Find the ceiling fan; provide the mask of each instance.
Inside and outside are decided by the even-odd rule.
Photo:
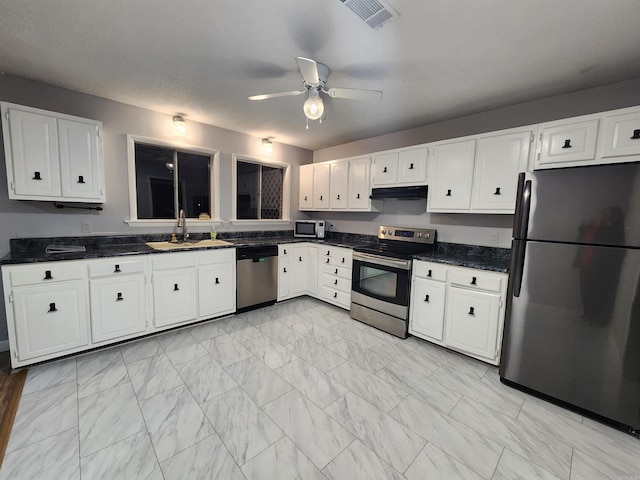
[[[325,94],[333,98],[342,98],[358,100],[380,100],[382,97],[382,91],[372,90],[343,88],[337,87],[326,89],[326,83],[330,72],[329,68],[325,65],[304,57],[296,57],[296,61],[301,75],[304,88],[303,90],[282,92],[249,96],[248,100],[262,100],[279,97],[288,96],[295,96],[307,93],[307,98],[303,105],[303,110],[307,119],[307,129],[309,128],[308,124],[308,120],[317,120],[321,123],[325,117],[324,106],[320,93]]]

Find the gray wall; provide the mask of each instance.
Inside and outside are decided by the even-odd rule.
[[[131,134],[220,150],[221,154],[221,219],[228,222],[231,217],[231,155],[234,153],[286,162],[293,165],[291,173],[291,219],[301,217],[297,209],[299,169],[298,165],[312,162],[312,152],[300,148],[274,143],[271,155],[264,155],[261,150],[261,139],[240,133],[187,120],[187,131],[181,135],[176,135],[173,130],[172,117],[110,100],[88,95],[6,75],[0,75],[0,100],[43,109],[102,121],[107,200],[101,213],[91,213],[80,210],[58,210],[49,202],[14,201],[8,199],[4,149],[0,147],[0,257],[9,253],[9,239],[20,237],[73,236],[81,234],[81,221],[91,221],[93,234],[119,234],[170,233],[172,228],[131,228],[123,221],[129,218],[129,205],[126,134]],[[0,341],[7,339],[4,305],[0,305]],[[220,231],[240,229],[227,224],[216,228]],[[190,229],[193,233],[200,230],[193,224]],[[200,231],[208,231],[208,227],[201,227]]]
[[[632,106],[640,105],[640,78],[542,99],[450,120],[315,151],[313,157],[314,163],[446,139],[488,132]],[[449,242],[492,246],[498,234],[498,246],[509,247],[510,243],[513,215],[449,214],[427,214],[425,202],[409,201],[384,201],[382,213],[345,214],[324,212],[309,214],[315,218],[324,218],[337,231],[345,231],[364,234],[376,234],[378,225],[432,227],[438,230],[439,240]]]

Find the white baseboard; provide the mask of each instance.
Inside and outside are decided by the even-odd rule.
[[[0,341],[0,352],[3,351],[8,351],[9,349],[9,341],[7,340],[3,340],[5,341]]]

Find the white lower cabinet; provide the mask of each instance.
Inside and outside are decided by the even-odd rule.
[[[323,247],[319,247],[318,266],[318,274],[320,287],[318,294],[319,298],[327,302],[348,310],[350,306],[351,280],[352,272],[352,252],[350,249],[328,246]]]
[[[198,313],[200,318],[212,317],[235,312],[236,286],[234,263],[225,262],[203,265],[198,265]]]
[[[420,261],[414,261],[413,267],[409,333],[495,365],[499,364],[506,292],[506,274]]]
[[[156,328],[169,326],[197,319],[196,268],[176,268],[153,272],[153,290],[154,324]]]

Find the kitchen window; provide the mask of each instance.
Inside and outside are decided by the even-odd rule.
[[[165,226],[174,225],[178,218],[180,210],[184,210],[187,218],[209,221],[218,218],[215,198],[217,178],[217,163],[219,155],[217,151],[195,147],[176,145],[161,141],[129,136],[129,177],[131,218],[128,223],[135,226],[142,225]]]
[[[256,221],[263,223],[269,222],[288,221],[289,205],[289,165],[277,162],[269,162],[247,157],[233,155],[233,192],[234,202],[233,211],[234,223],[250,223]]]

